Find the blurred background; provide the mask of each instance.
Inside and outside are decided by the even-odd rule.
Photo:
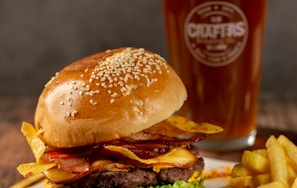
[[[49,78],[66,65],[82,57],[111,48],[115,48],[125,46],[142,47],[155,52],[167,58],[167,52],[161,0],[127,0],[123,1],[115,0],[63,0],[59,1],[51,0],[0,0],[0,97],[10,96],[38,96]],[[291,0],[281,1],[277,0],[269,0],[268,5],[262,72],[261,93],[273,93],[277,95],[297,95],[297,31],[296,16],[297,0]]]
[[[23,178],[15,171],[17,164],[33,161],[33,156],[20,130],[21,121],[32,122],[37,99],[43,89],[45,84],[55,73],[68,64],[85,56],[108,49],[126,46],[137,47],[142,47],[159,54],[168,59],[161,0],[24,0],[0,0],[0,148],[1,152],[0,169],[0,188],[9,186]],[[264,46],[259,113],[257,124],[259,125],[259,138],[255,146],[263,145],[265,139],[268,135],[281,133],[293,138],[297,145],[297,120],[297,21],[296,16],[297,0],[268,0],[268,6]],[[221,153],[216,157],[221,159],[238,160],[241,153],[228,152],[223,157]],[[273,130],[283,130],[287,132],[277,132]]]

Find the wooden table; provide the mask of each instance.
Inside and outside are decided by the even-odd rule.
[[[34,161],[34,158],[26,141],[20,130],[22,121],[25,121],[31,123],[33,122],[34,111],[37,100],[37,98],[28,97],[14,98],[5,97],[7,98],[0,98],[0,150],[1,154],[0,165],[0,188],[5,188],[22,179],[16,170],[17,165],[21,163],[30,162]],[[247,149],[259,148],[263,147],[265,141],[269,135],[273,134],[275,135],[284,134],[296,143],[297,143],[297,136],[294,135],[297,133],[297,96],[283,96],[281,97],[269,94],[262,94],[259,101],[258,126],[258,133],[256,143],[253,147]],[[202,155],[204,156],[235,161],[239,161],[243,150],[239,150],[237,151],[216,153],[201,151]]]

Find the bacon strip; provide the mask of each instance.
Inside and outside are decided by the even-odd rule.
[[[121,139],[89,146],[67,149],[51,149],[45,152],[45,155],[50,162],[55,162],[58,166],[60,168],[66,171],[74,173],[84,173],[89,171],[90,162],[98,159],[98,156],[106,155],[106,154],[113,158],[117,159],[121,161],[129,161],[129,159],[125,159],[125,156],[114,155],[113,153],[106,153],[106,149],[103,153],[104,146],[120,146],[128,149],[140,158],[144,159],[148,159],[156,157],[166,153],[171,149],[179,146],[186,145],[202,140],[206,136],[203,134],[197,134],[189,138],[183,139],[173,139],[169,137],[164,136],[160,136],[160,140],[132,140],[131,138]]]

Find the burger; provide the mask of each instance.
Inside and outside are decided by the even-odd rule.
[[[74,62],[55,74],[45,86],[39,98],[36,109],[34,121],[34,126],[24,122],[22,126],[22,131],[28,142],[36,160],[35,162],[22,164],[17,167],[18,171],[26,177],[43,173],[46,179],[44,187],[81,187],[90,188],[97,187],[104,188],[123,187],[130,188],[134,187],[163,186],[173,184],[177,187],[185,187],[189,185],[196,187],[202,182],[200,177],[204,166],[203,158],[191,149],[191,144],[200,141],[208,134],[220,132],[222,128],[206,123],[195,123],[183,117],[174,115],[182,106],[187,97],[187,92],[181,80],[165,60],[156,54],[141,48],[119,48],[95,54]]]

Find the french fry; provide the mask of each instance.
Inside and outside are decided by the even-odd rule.
[[[253,183],[255,187],[259,187],[258,186],[270,183],[272,180],[271,174],[267,173],[269,174],[263,174],[257,175],[253,177]]]
[[[260,173],[268,173],[270,170],[269,160],[261,155],[250,151],[244,151],[244,152],[242,156],[241,163],[248,168]]]
[[[289,188],[288,181],[288,174],[286,157],[285,151],[279,143],[274,136],[270,136],[267,141],[266,144],[267,151],[269,160],[270,160],[270,165],[271,173],[273,181],[278,182],[279,182],[287,188],[288,186]]]
[[[287,160],[288,165],[287,163],[288,173],[288,180],[289,186],[291,183],[292,185],[294,181],[297,176],[297,174],[293,168],[289,163]]]
[[[235,188],[242,187],[254,187],[253,182],[252,176],[241,176],[243,177],[230,178],[228,183],[228,187],[237,187]]]
[[[292,188],[297,188],[297,177],[296,177],[291,187]]]
[[[280,135],[277,140],[284,149],[286,152],[289,158],[294,162],[296,167],[297,167],[297,146],[286,137],[284,135]]]
[[[253,172],[249,169],[241,164],[238,164],[234,165],[234,166],[231,173],[231,177],[235,178],[236,177],[248,176],[252,176],[253,174]]]
[[[287,156],[287,159],[286,159],[288,163],[288,165],[292,167],[292,168],[297,174],[297,164]]]
[[[234,165],[229,183],[227,187],[232,187],[269,188],[297,188],[297,146],[286,137],[283,134],[276,139],[275,136],[270,136],[266,142],[265,147],[266,148],[249,151],[245,150],[242,156],[241,163]]]
[[[253,150],[253,152],[261,155],[266,158],[268,158],[267,150],[265,149],[256,149],[258,150]]]
[[[257,188],[286,188],[282,183],[278,181],[276,181],[263,185],[262,185]]]

